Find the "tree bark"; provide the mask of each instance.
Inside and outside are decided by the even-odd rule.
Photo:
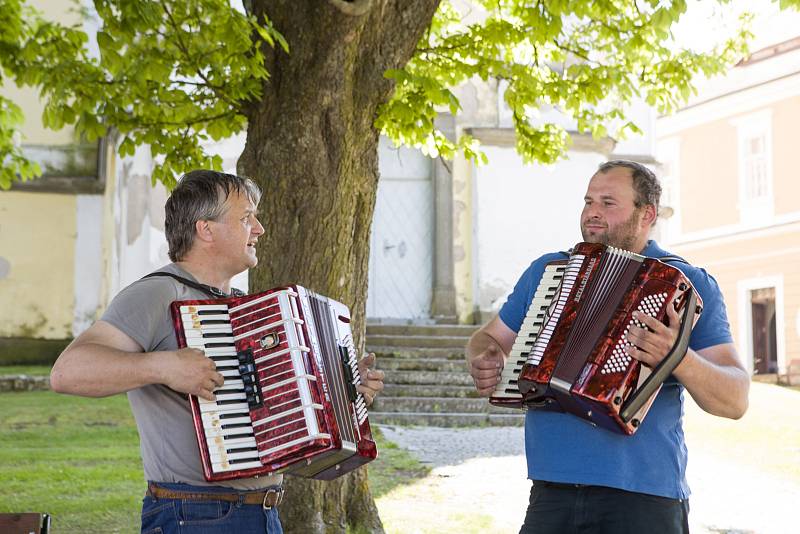
[[[379,108],[391,95],[393,83],[382,76],[387,69],[400,68],[411,58],[416,45],[431,20],[440,0],[254,0],[250,7],[256,16],[266,15],[289,43],[290,53],[264,46],[263,51],[270,78],[264,86],[261,100],[249,106],[247,142],[239,163],[239,172],[254,179],[263,189],[259,215],[267,232],[258,242],[259,265],[250,272],[251,290],[256,291],[294,282],[345,303],[351,309],[353,330],[359,352],[363,353],[370,231],[378,183],[378,132],[373,125]],[[286,480],[287,496],[279,511],[287,533],[384,532],[368,487],[367,469],[363,468],[329,483],[292,478]]]

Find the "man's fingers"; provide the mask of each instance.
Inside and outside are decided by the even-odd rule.
[[[668,330],[668,328],[656,318],[640,312],[636,311],[632,313],[632,318],[640,322],[645,324],[649,329],[655,332],[660,332]]]
[[[492,368],[490,369],[473,369],[473,372],[471,374],[474,379],[487,379],[500,376],[500,369]]]
[[[484,397],[489,397],[494,392],[496,385],[493,385],[493,386],[481,388],[476,386],[479,396]]]
[[[375,370],[369,369],[371,370],[367,370],[364,376],[365,380],[370,381],[383,381],[385,377],[384,371],[379,370]]]
[[[667,315],[671,327],[676,326],[680,324],[681,320],[682,311],[679,313],[674,305],[667,305]],[[687,320],[693,319],[692,318],[691,314]]]
[[[206,400],[213,401],[215,401],[215,395],[212,390],[205,388],[198,391],[197,396]]]
[[[212,375],[211,379],[214,384],[217,387],[221,387],[224,383],[225,381],[225,377],[221,374],[217,372],[216,372]]]

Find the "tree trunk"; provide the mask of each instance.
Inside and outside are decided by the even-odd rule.
[[[400,68],[409,60],[424,29],[428,26],[440,0],[254,0],[249,7],[257,17],[265,13],[289,43],[290,53],[263,47],[270,78],[264,86],[262,99],[249,108],[247,144],[239,162],[239,172],[254,179],[264,189],[259,214],[267,233],[258,242],[259,265],[250,273],[251,290],[256,291],[293,282],[345,303],[351,309],[353,330],[359,352],[363,352],[370,232],[378,182],[378,132],[373,126],[379,106],[389,99],[393,84],[382,75],[389,68]],[[287,533],[384,532],[368,487],[367,469],[363,468],[330,483],[291,478],[286,480],[287,496],[279,511]]]

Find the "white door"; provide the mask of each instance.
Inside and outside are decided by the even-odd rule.
[[[380,167],[381,173],[371,236],[367,314],[369,318],[410,319],[429,318],[432,295],[433,243],[433,190],[431,176],[431,160],[416,150],[403,148],[395,149],[382,139],[380,151]]]

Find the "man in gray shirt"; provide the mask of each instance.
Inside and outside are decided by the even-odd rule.
[[[51,371],[51,387],[55,392],[94,397],[102,397],[126,392],[138,427],[145,478],[149,483],[142,510],[142,532],[185,532],[192,526],[217,532],[282,532],[275,506],[282,495],[282,475],[241,479],[215,484],[204,479],[187,393],[213,401],[215,388],[223,384],[223,377],[202,351],[191,348],[178,349],[169,307],[175,300],[202,300],[230,294],[231,277],[257,264],[255,243],[265,230],[256,217],[261,192],[253,181],[233,175],[204,170],[187,173],[167,200],[165,228],[172,263],[158,270],[185,279],[186,283],[169,276],[146,277],[128,286],[115,297],[101,319],[76,338],[59,357]],[[368,404],[383,387],[383,372],[366,368],[375,360],[372,354],[358,362],[363,382],[359,389]]]

